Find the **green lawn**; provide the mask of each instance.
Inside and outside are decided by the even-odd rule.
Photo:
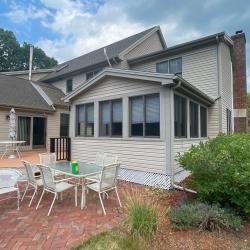
[[[92,237],[81,245],[76,248],[73,249],[75,250],[143,250],[137,244],[134,240],[126,236],[120,234],[116,232],[106,232],[98,234]]]

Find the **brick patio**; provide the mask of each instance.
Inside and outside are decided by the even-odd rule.
[[[80,244],[91,236],[103,231],[109,230],[118,224],[122,216],[122,211],[119,207],[115,194],[111,193],[109,199],[104,200],[104,204],[107,211],[107,216],[102,215],[102,211],[98,196],[96,193],[90,191],[87,197],[87,207],[81,211],[80,206],[80,189],[78,192],[78,207],[74,207],[74,190],[70,190],[63,194],[63,201],[56,201],[52,210],[50,217],[46,216],[54,195],[48,193],[44,197],[38,210],[35,210],[35,207],[41,194],[42,190],[41,188],[30,209],[28,206],[30,197],[25,198],[21,204],[19,212],[17,209],[17,204],[16,199],[11,199],[4,201],[0,201],[0,249],[69,249]],[[29,161],[34,164],[39,162],[38,154],[45,151],[30,151],[22,153],[22,159]],[[0,160],[0,167],[10,167],[21,168],[21,159],[5,159]],[[125,183],[119,183],[120,196],[122,202],[122,191],[132,185]],[[25,186],[20,186],[21,192],[24,191]],[[32,195],[32,189],[29,194],[27,195]]]
[[[25,198],[22,203],[19,212],[16,208],[16,199],[10,199],[5,201],[1,201],[0,210],[0,249],[69,249],[80,244],[94,234],[111,229],[117,225],[121,219],[122,215],[122,210],[120,208],[113,192],[104,202],[107,212],[106,216],[102,215],[101,207],[97,195],[90,191],[87,197],[87,207],[82,210],[78,207],[74,207],[74,190],[69,191],[64,193],[63,201],[56,201],[51,214],[48,218],[47,213],[53,197],[52,193],[45,195],[38,210],[34,210],[37,203],[42,190],[41,189],[32,206],[28,208],[29,197]],[[119,183],[120,196],[122,202],[122,190],[130,188],[131,184],[123,183]],[[80,201],[80,191],[78,197],[78,204]]]

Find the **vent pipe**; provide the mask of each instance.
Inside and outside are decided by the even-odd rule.
[[[30,45],[30,49],[29,64],[29,77],[28,78],[30,82],[32,79],[32,68],[33,54],[33,45]]]
[[[112,67],[112,66],[109,60],[107,53],[106,48],[104,48],[104,54],[109,65],[109,67],[113,68]]]

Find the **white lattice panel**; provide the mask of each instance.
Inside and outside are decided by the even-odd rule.
[[[126,181],[144,185],[162,188],[165,189],[169,189],[171,185],[171,177],[167,175],[155,173],[139,171],[122,168],[121,168],[119,172],[118,179]]]

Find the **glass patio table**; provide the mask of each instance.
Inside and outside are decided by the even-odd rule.
[[[81,210],[86,204],[85,185],[85,178],[91,175],[98,174],[101,172],[102,168],[102,167],[95,164],[82,162],[78,162],[79,168],[79,173],[77,174],[73,174],[72,171],[71,166],[71,162],[57,162],[55,163],[47,164],[47,166],[54,170],[63,174],[66,175],[76,178],[78,178],[80,181],[80,185],[82,186],[81,199]]]

